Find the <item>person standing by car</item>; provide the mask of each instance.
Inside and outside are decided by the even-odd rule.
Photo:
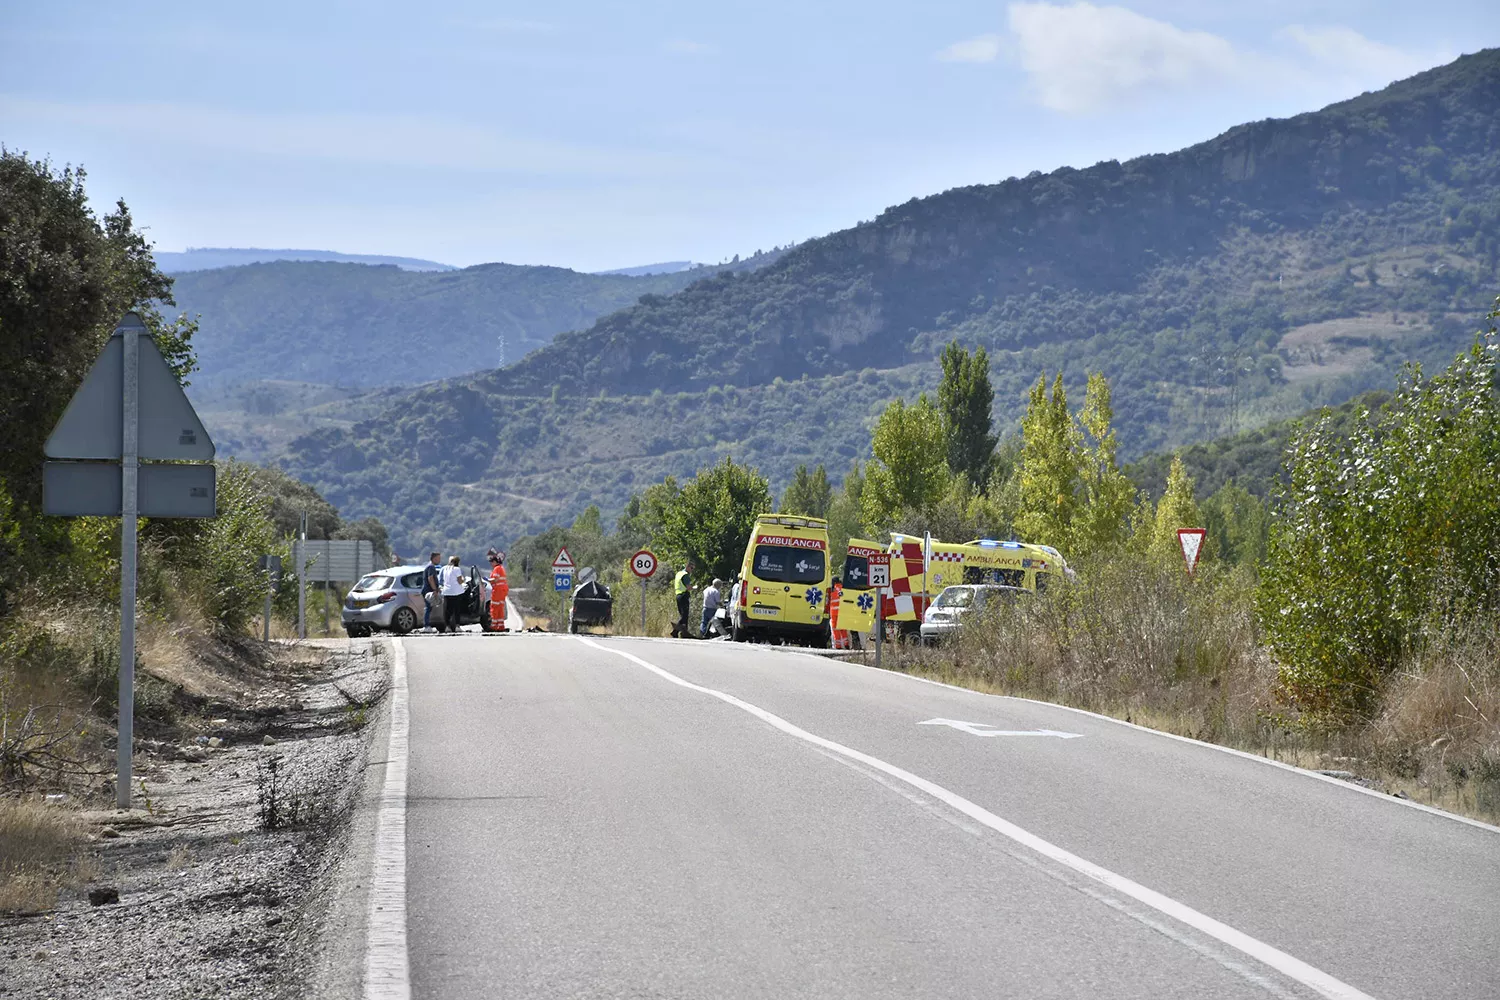
[[[440,585],[439,580],[441,552],[431,552],[429,564],[423,569],[422,588],[422,596],[424,605],[423,622],[424,631],[431,628],[431,615],[433,604],[439,600]]]
[[[440,574],[440,585],[444,608],[444,624],[447,629],[455,634],[459,631],[467,581],[461,572],[459,556],[453,555],[446,566],[442,567]]]
[[[508,595],[508,584],[503,555],[492,548],[489,553],[489,560],[492,567],[490,575],[490,631],[503,632],[509,631],[506,624],[506,602]]]
[[[702,593],[702,612],[700,632],[700,638],[709,639],[709,627],[722,602],[722,588],[725,582],[715,577]]]
[[[674,591],[677,605],[678,617],[672,628],[672,637],[691,638],[688,623],[691,595],[693,588],[690,582],[690,576],[694,567],[691,561],[686,561],[674,580]]]

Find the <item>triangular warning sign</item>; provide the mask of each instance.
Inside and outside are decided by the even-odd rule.
[[[122,456],[124,338],[128,329],[138,341],[138,456],[142,459],[212,461],[216,450],[206,430],[138,315],[127,313],[86,376],[43,447],[47,457],[57,459],[121,460]]]
[[[1179,540],[1189,575],[1192,575],[1199,557],[1206,532],[1203,528],[1191,529],[1178,529]]]
[[[574,562],[566,547],[562,547],[551,565],[553,569],[558,570],[574,568]]]

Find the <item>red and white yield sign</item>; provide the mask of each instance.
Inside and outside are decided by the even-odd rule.
[[[657,558],[649,549],[638,550],[631,558],[631,571],[643,580],[652,576],[657,568]]]
[[[1188,574],[1193,574],[1201,552],[1202,546],[1206,533],[1205,529],[1197,528],[1182,528],[1177,531]]]

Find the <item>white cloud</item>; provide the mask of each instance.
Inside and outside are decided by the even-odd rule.
[[[1067,114],[1091,114],[1168,93],[1187,94],[1231,87],[1299,93],[1332,99],[1379,86],[1445,60],[1441,53],[1411,53],[1370,39],[1347,26],[1288,26],[1275,35],[1280,45],[1273,52],[1238,46],[1218,34],[1181,28],[1119,6],[1100,6],[1090,3],[1019,2],[1007,8],[1011,43],[1036,99],[1043,107]]]
[[[982,63],[994,62],[1001,53],[1001,39],[999,35],[987,34],[953,43],[937,53],[937,59],[947,62]]]
[[[1013,3],[1009,8],[1009,27],[1016,40],[1020,64],[1029,77],[1037,98],[1044,107],[1072,115],[1100,110],[1148,90],[1179,90],[1230,80],[1242,72],[1242,57],[1226,39],[1206,32],[1184,30],[1120,7],[1099,7],[1086,2],[1064,6],[1047,3]]]
[[[297,159],[315,159],[396,166],[575,176],[653,176],[688,169],[682,158],[646,150],[601,148],[509,134],[483,125],[424,116],[323,113],[265,113],[234,111],[197,105],[161,103],[69,103],[0,95],[0,120],[38,120],[51,124],[64,123],[95,131],[122,133],[135,141],[150,140],[170,145],[206,147],[249,155]]]
[[[1411,75],[1446,59],[1436,53],[1425,57],[1372,40],[1345,26],[1311,27],[1291,24],[1278,34],[1291,42],[1327,70],[1361,77],[1391,80]]]

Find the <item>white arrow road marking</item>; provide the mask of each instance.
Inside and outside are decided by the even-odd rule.
[[[992,729],[986,724],[973,723],[947,719],[937,718],[918,723],[918,725],[943,725],[981,737],[1000,737],[1031,736],[1054,737],[1064,739],[1080,738],[1084,735],[1044,729],[1027,731],[1016,731]]]
[[[575,635],[583,644],[621,657],[644,668],[672,684],[707,695],[739,709],[790,736],[862,764],[918,790],[1010,840],[1054,862],[1173,919],[1273,969],[1330,1000],[1374,1000],[1368,994],[1295,957],[1165,895],[1078,856],[1027,831],[946,788],[878,758],[807,731],[770,712],[727,693],[693,683],[625,651]]]

